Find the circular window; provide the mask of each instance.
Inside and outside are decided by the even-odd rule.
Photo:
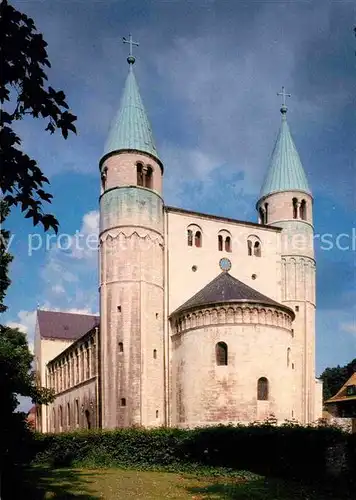
[[[257,276],[256,274],[252,274],[251,278],[254,280],[258,277]]]
[[[226,272],[230,270],[232,265],[231,266],[231,261],[227,258],[221,258],[219,262],[219,266],[221,270]]]
[[[197,266],[195,265],[192,266],[192,271],[195,272],[197,271]]]

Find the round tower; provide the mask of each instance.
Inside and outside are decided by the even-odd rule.
[[[259,223],[283,228],[280,241],[281,265],[281,301],[292,309],[296,315],[293,325],[292,365],[294,372],[293,390],[295,395],[295,418],[303,423],[311,422],[320,416],[316,407],[319,396],[315,399],[316,384],[315,375],[315,267],[313,237],[313,199],[300,158],[290,132],[286,117],[287,111],[285,100],[286,95],[282,87],[283,104],[281,108],[282,122],[272,155],[270,165],[262,187],[257,205]]]
[[[100,216],[100,337],[101,411],[103,428],[111,428],[134,426],[159,426],[165,424],[164,393],[163,305],[164,301],[163,276],[163,255],[164,243],[162,185],[163,167],[155,147],[151,128],[142,102],[133,70],[135,59],[132,55],[132,40],[130,36],[129,70],[119,110],[112,124],[104,152],[99,164],[101,177]]]

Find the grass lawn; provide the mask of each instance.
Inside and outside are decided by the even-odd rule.
[[[26,485],[19,493],[13,492],[13,499],[48,500],[59,500],[70,499],[91,500],[104,499],[108,500],[125,499],[133,500],[138,499],[156,500],[163,499],[188,499],[203,500],[207,499],[244,500],[324,500],[329,497],[306,489],[300,485],[279,480],[259,478],[251,474],[248,480],[244,475],[212,477],[180,473],[111,469],[55,469],[35,468],[30,471]],[[338,496],[332,495],[332,500],[339,500]],[[344,500],[345,496],[339,498]]]

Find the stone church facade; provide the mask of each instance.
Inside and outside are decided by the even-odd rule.
[[[129,71],[119,110],[113,122],[99,167],[101,176],[99,265],[100,317],[39,310],[36,329],[35,358],[40,383],[55,390],[56,398],[52,405],[37,408],[37,428],[44,432],[56,432],[84,427],[109,429],[133,426],[155,427],[164,426],[190,427],[226,423],[248,423],[274,415],[280,423],[288,418],[309,424],[322,416],[322,386],[315,376],[315,264],[313,244],[313,200],[306,176],[287,123],[284,89],[280,129],[256,206],[258,222],[254,223],[166,206],[162,189],[164,165],[156,149],[151,128],[139,92],[133,69],[135,58],[129,56]]]

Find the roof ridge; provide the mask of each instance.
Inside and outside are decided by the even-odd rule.
[[[66,311],[54,310],[46,309],[42,309],[38,308],[37,311],[38,312],[53,313],[68,314],[84,316],[92,316],[99,317],[99,314],[92,313],[86,312],[82,312]]]

